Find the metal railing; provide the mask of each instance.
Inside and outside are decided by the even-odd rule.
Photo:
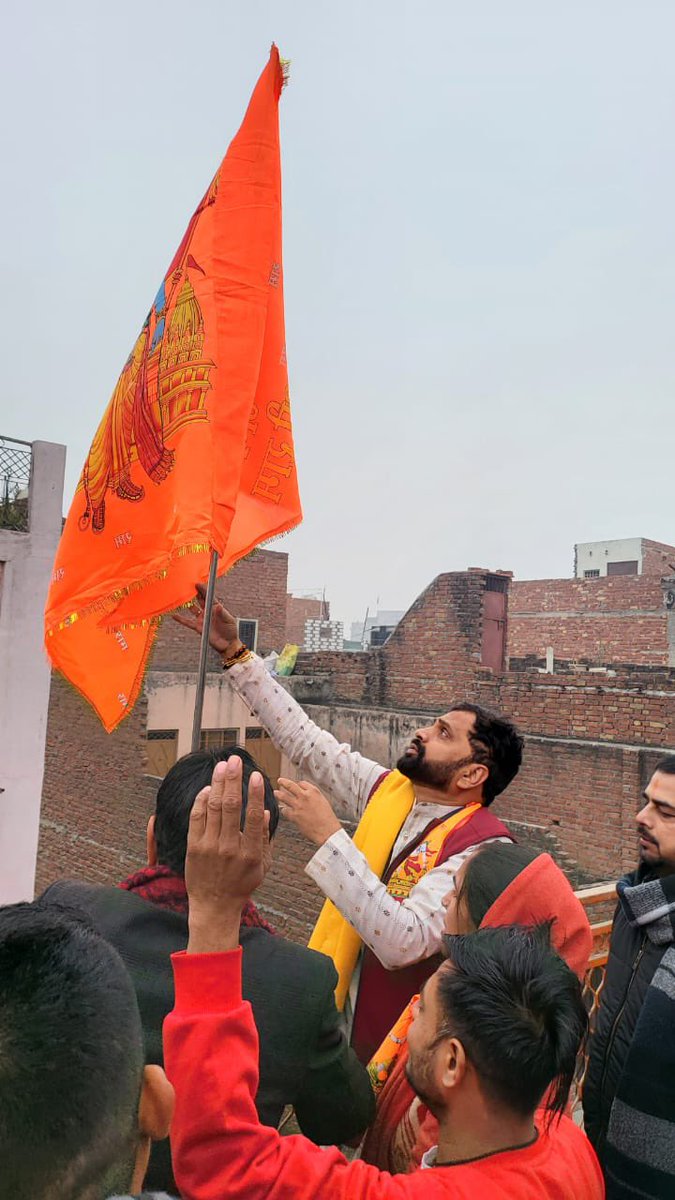
[[[587,911],[593,937],[593,945],[584,983],[583,993],[589,1018],[590,1032],[594,1030],[604,984],[612,923],[612,915],[617,899],[615,882],[605,882],[579,890],[575,893]],[[581,1121],[581,1101],[588,1068],[588,1043],[580,1056],[573,1091],[572,1106],[576,1120]]]
[[[31,443],[6,437],[0,435],[0,528],[25,533],[29,528],[29,501],[32,455]]]

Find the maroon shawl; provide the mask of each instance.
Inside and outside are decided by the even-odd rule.
[[[167,866],[160,866],[142,868],[118,884],[119,888],[135,893],[143,899],[176,913],[188,915],[188,897],[183,877],[175,874]],[[241,919],[241,926],[262,928],[272,934],[276,932],[262,916],[252,902],[248,901],[243,908]]]

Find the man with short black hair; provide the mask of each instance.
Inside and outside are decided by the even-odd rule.
[[[636,817],[640,860],[638,869],[625,875],[617,884],[618,901],[612,929],[608,961],[595,1032],[591,1040],[588,1072],[583,1094],[585,1126],[599,1156],[605,1174],[608,1200],[673,1200],[675,1188],[675,754],[658,761],[643,794],[644,803]]]
[[[429,725],[418,729],[392,772],[359,754],[317,726],[239,639],[236,619],[216,600],[210,622],[209,643],[221,656],[229,680],[277,745],[312,783],[280,779],[278,794],[282,812],[317,848],[305,870],[328,899],[309,944],[332,958],[338,971],[337,1005],[346,1011],[353,1046],[363,1063],[368,1061],[407,1003],[438,964],[443,930],[442,899],[453,886],[454,874],[480,843],[512,837],[489,807],[514,778],[521,764],[523,741],[510,721],[468,701],[455,704]],[[178,622],[200,633],[203,622],[204,588],[198,587],[194,610],[175,615]],[[342,827],[340,819],[361,822],[353,840]]]
[[[117,952],[73,913],[35,903],[0,908],[0,1195],[7,1200],[99,1200],[141,1190],[152,1139],[166,1138],[173,1111],[173,1090],[160,1066],[144,1064],[143,1032],[132,983]]]
[[[239,908],[265,875],[265,837],[260,777],[251,777],[246,824],[240,833],[241,775],[237,762],[216,766],[211,787],[200,793],[191,816],[186,873],[190,907],[188,953],[172,956],[177,1002],[164,1027],[166,1066],[176,1088],[176,1113],[172,1131],[176,1175],[184,1200],[315,1200],[477,1200],[602,1200],[603,1186],[597,1160],[584,1134],[563,1113],[587,1021],[579,980],[550,947],[547,930],[527,930],[517,926],[488,929],[447,939],[448,960],[427,982],[408,1037],[410,1080],[439,1120],[439,1142],[415,1173],[395,1177],[361,1161],[349,1162],[335,1149],[321,1150],[300,1137],[286,1139],[259,1124],[254,1104],[257,1038],[250,1008],[240,996]],[[553,1088],[552,1108],[546,1113],[536,1111]]]
[[[252,1003],[260,1035],[260,1082],[256,1100],[261,1121],[277,1126],[286,1105],[293,1105],[302,1131],[319,1143],[343,1143],[361,1135],[373,1117],[374,1101],[368,1077],[344,1038],[334,1000],[336,973],[329,959],[277,936],[251,902],[241,913],[244,993]],[[190,812],[198,791],[210,782],[215,765],[234,757],[241,763],[245,782],[258,767],[243,748],[231,747],[216,752],[198,751],[184,756],[172,767],[158,789],[155,812],[147,826],[147,866],[113,888],[66,881],[51,886],[44,894],[44,901],[76,905],[86,911],[100,933],[115,946],[127,966],[136,990],[145,1033],[147,1062],[162,1064],[161,1024],[173,1005],[173,982],[169,955],[187,945],[187,897],[184,874]],[[168,1141],[154,1147],[148,1174],[148,1185],[172,1191],[174,1186]],[[270,838],[278,823],[277,804],[268,778],[262,777]]]

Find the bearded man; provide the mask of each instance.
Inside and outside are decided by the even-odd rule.
[[[481,842],[514,839],[488,807],[513,779],[521,765],[523,741],[511,722],[472,703],[458,702],[427,726],[418,729],[392,771],[368,759],[319,728],[238,638],[238,621],[217,601],[212,608],[209,643],[222,657],[228,679],[278,747],[312,783],[280,779],[277,794],[281,812],[318,848],[305,870],[328,898],[309,945],[333,958],[339,977],[336,999],[351,1029],[351,1042],[362,1062],[367,1062],[410,999],[439,966],[445,912],[440,901],[452,887],[455,873]],[[178,623],[202,633],[204,590],[200,586],[192,613],[177,614]],[[352,840],[340,821],[360,822]]]
[[[675,755],[669,755],[657,763],[642,796],[643,802],[635,818],[639,850],[639,866],[619,879],[617,887],[618,902],[611,931],[608,961],[595,1030],[590,1042],[589,1065],[583,1095],[585,1129],[597,1153],[605,1175],[607,1200],[671,1200],[675,1191]]]

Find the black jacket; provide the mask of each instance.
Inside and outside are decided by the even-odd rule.
[[[622,908],[619,904],[614,916],[605,981],[601,995],[596,1027],[590,1043],[588,1071],[583,1094],[584,1123],[586,1132],[602,1161],[611,1107],[624,1067],[639,1014],[654,973],[669,945],[657,945],[636,927],[630,925]],[[635,871],[630,877],[631,885],[643,881],[644,872]]]
[[[374,1097],[367,1073],[345,1041],[333,995],[338,975],[330,958],[290,942],[261,928],[242,928],[243,996],[251,1002],[260,1041],[260,1079],[256,1104],[261,1122],[276,1127],[286,1105],[293,1105],[303,1134],[320,1144],[347,1142],[361,1134],[374,1116]],[[136,990],[146,1042],[146,1062],[163,1064],[162,1022],[173,1006],[174,994],[170,954],[187,947],[187,917],[160,907],[122,889],[64,881],[48,888],[41,900],[75,906],[87,913],[95,926],[118,951],[130,973]],[[177,1191],[171,1168],[167,1141],[155,1144],[145,1184],[147,1190]]]

